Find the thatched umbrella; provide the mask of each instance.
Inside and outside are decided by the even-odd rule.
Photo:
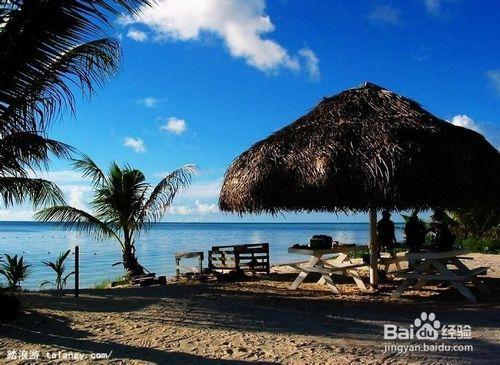
[[[396,210],[442,208],[451,209],[483,204],[499,205],[500,201],[500,153],[479,133],[453,125],[432,115],[415,102],[371,83],[366,82],[363,86],[345,91],[332,97],[323,99],[314,109],[291,124],[252,146],[235,160],[226,172],[219,201],[220,210],[240,213],[274,213],[287,211],[370,212],[371,233],[370,238],[371,253],[376,252],[376,209]],[[371,283],[376,284],[376,257],[372,255]]]

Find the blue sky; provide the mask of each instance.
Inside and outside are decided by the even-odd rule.
[[[321,99],[368,80],[414,99],[439,117],[481,131],[495,147],[500,145],[500,2],[493,0],[326,1],[260,0],[159,0],[154,8],[145,10],[140,18],[118,18],[114,32],[121,40],[124,58],[120,74],[108,82],[95,98],[78,102],[76,119],[67,114],[51,128],[51,136],[70,144],[89,155],[105,168],[111,160],[128,163],[143,170],[152,183],[159,181],[161,174],[188,163],[195,163],[200,170],[190,191],[179,196],[164,221],[241,221],[240,217],[218,213],[216,207],[218,190],[223,173],[232,160],[251,145],[304,114]],[[54,161],[50,174],[44,174],[59,184],[67,194],[70,203],[84,208],[91,189],[62,161]],[[364,215],[346,217],[321,214],[299,214],[277,217],[278,221],[364,221]],[[30,219],[31,213],[27,206],[0,210],[0,219]],[[243,221],[271,221],[269,217],[244,217]]]

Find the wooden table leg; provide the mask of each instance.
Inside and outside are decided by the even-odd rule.
[[[415,280],[409,279],[405,279],[400,285],[391,295],[392,296],[396,297],[400,297],[410,286],[414,281]]]
[[[333,265],[331,266],[335,266],[335,264],[339,264],[344,262],[345,261],[349,261],[351,260],[346,260],[348,257],[348,255],[344,253],[339,253],[337,257],[334,259],[333,260],[325,260],[326,263],[330,263],[329,262]],[[318,280],[317,284],[321,285],[325,284],[325,280],[323,276]]]
[[[366,291],[367,289],[359,274],[357,270],[353,269],[351,270],[347,270],[347,272],[353,279],[357,285],[359,289]]]
[[[472,277],[470,280],[478,289],[482,294],[486,295],[490,295],[491,293],[490,289],[482,282],[480,278],[476,277]],[[470,269],[462,262],[456,257],[454,257],[449,261],[458,268],[461,273],[466,273],[470,271]]]
[[[391,294],[391,296],[398,297],[399,297],[411,286],[413,282],[417,282],[417,286],[421,285],[419,289],[425,285],[425,281],[421,280],[415,281],[417,280],[411,279],[405,279],[395,291],[395,292]],[[423,273],[430,267],[431,263],[429,260],[427,260],[421,264],[414,269],[417,272]]]
[[[453,286],[469,301],[474,303],[478,301],[477,300],[473,293],[470,290],[470,289],[465,286],[461,281],[445,280],[446,281],[450,281]],[[454,275],[445,265],[438,260],[432,260],[432,265],[443,275],[445,275],[449,277],[453,277]]]
[[[297,276],[297,277],[294,281],[289,288],[293,290],[297,289],[307,276],[309,272],[303,271]],[[308,262],[305,266],[308,267],[313,267],[317,264],[320,259],[319,257],[312,256]]]
[[[326,284],[332,291],[335,294],[339,294],[339,293],[338,289],[329,274],[322,274],[322,278]]]

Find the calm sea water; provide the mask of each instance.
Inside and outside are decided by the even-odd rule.
[[[331,224],[315,223],[271,224],[251,223],[247,224],[227,223],[158,223],[148,232],[140,236],[136,241],[137,254],[142,265],[158,275],[172,276],[174,272],[174,251],[208,251],[212,245],[270,242],[270,250],[271,264],[296,261],[303,258],[287,253],[287,248],[296,243],[306,243],[313,234],[327,234],[342,242],[366,245],[369,234],[368,224],[350,223],[335,223]],[[80,284],[82,288],[91,287],[107,279],[114,279],[124,274],[121,265],[113,267],[112,264],[121,261],[120,245],[114,241],[98,242],[83,234],[65,231],[50,223],[26,222],[0,222],[0,254],[23,255],[28,263],[33,265],[31,275],[22,287],[29,289],[38,289],[42,281],[53,280],[54,274],[49,268],[43,265],[42,261],[54,261],[60,252],[67,250],[73,250],[75,245],[80,245]],[[73,256],[69,256],[67,264],[68,273],[74,268]],[[401,225],[397,225],[397,237],[402,235]],[[67,288],[74,287],[71,280]],[[4,278],[0,275],[0,282],[4,283]]]

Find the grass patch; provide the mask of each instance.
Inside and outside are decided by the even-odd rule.
[[[96,289],[105,289],[110,288],[112,283],[115,282],[123,282],[125,278],[121,277],[117,277],[114,279],[107,279],[102,281],[102,282],[95,284],[93,288]]]

